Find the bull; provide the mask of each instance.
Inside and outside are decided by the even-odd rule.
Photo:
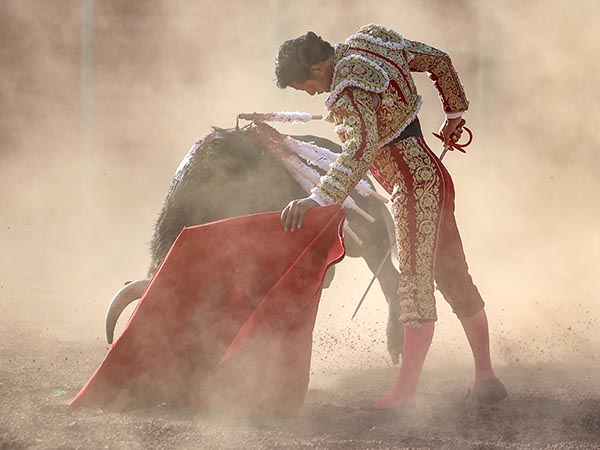
[[[260,127],[251,125],[243,128],[223,129],[216,128],[203,139],[195,143],[183,159],[176,171],[156,223],[150,245],[151,260],[146,279],[129,283],[115,294],[107,312],[106,323],[107,341],[112,344],[114,330],[118,317],[128,304],[140,298],[156,270],[183,228],[237,216],[280,210],[291,200],[303,197],[307,194],[269,150]],[[362,244],[346,238],[346,252],[349,257],[363,257],[371,272],[376,275],[388,304],[388,320],[386,329],[387,349],[393,363],[398,363],[403,344],[403,331],[398,319],[400,314],[397,296],[399,274],[393,264],[389,250],[394,241],[393,221],[385,205],[374,198],[356,196],[355,203],[376,220],[371,224],[351,210],[346,211],[353,231],[361,238]],[[312,143],[336,153],[341,152],[341,147],[332,141],[316,136],[292,136],[298,140]],[[331,266],[325,281],[325,288],[330,284],[335,268]]]

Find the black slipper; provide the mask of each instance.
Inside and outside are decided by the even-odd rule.
[[[481,384],[476,390],[469,389],[465,398],[465,402],[469,404],[484,404],[488,405],[497,403],[507,397],[507,390],[497,377]]]

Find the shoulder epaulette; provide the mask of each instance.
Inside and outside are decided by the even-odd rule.
[[[385,70],[380,66],[374,62],[360,55],[353,54],[343,58],[336,64],[333,76],[332,90],[330,95],[325,104],[328,109],[333,105],[342,91],[350,86],[360,88],[370,92],[381,93],[385,91],[389,84],[389,77]]]
[[[395,50],[402,50],[406,45],[404,38],[400,34],[395,31],[380,25],[371,24],[361,27],[357,32],[357,33],[350,36],[346,39],[345,44],[352,45],[355,40],[364,40],[376,45],[378,45]]]

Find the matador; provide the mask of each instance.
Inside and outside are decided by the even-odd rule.
[[[439,94],[446,117],[440,131],[446,145],[459,139],[462,132],[462,114],[470,107],[464,89],[448,54],[426,44],[406,39],[394,30],[371,24],[361,28],[342,43],[333,46],[312,32],[280,45],[276,61],[276,81],[279,88],[291,87],[312,95],[329,92],[325,105],[329,113],[327,119],[335,125],[343,150],[308,198],[291,201],[282,212],[281,219],[286,230],[293,231],[302,226],[305,212],[315,207],[333,204],[341,204],[368,170],[390,195],[399,257],[400,279],[398,297],[401,307],[400,320],[404,328],[404,345],[402,361],[397,381],[387,396],[372,405],[374,410],[394,410],[414,403],[421,370],[431,342],[437,317],[434,295],[435,284],[460,320],[473,352],[475,363],[475,379],[467,398],[475,403],[494,403],[506,397],[506,390],[493,371],[490,354],[488,323],[483,301],[469,274],[454,214],[454,186],[449,172],[423,139],[418,114],[422,102],[412,76],[413,72],[427,72]]]

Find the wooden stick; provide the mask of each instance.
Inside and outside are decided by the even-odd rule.
[[[344,228],[344,232],[350,236],[359,246],[363,246],[363,242],[355,232],[347,225],[345,225]]]
[[[353,210],[361,216],[371,223],[374,223],[376,220],[365,211],[356,205],[353,205],[352,207],[352,211]]]
[[[384,203],[388,203],[389,201],[388,199],[380,194],[374,190],[372,190],[370,194],[372,196],[376,199]]]

